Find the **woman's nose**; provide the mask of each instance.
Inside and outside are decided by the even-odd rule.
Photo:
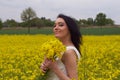
[[[55,25],[54,30],[58,30],[58,26],[56,26]]]

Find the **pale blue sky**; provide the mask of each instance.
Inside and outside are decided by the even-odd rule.
[[[95,18],[98,13],[101,12],[105,13],[107,16],[107,18],[112,18],[115,22],[116,24],[120,24],[120,0],[0,0],[0,17],[4,22],[7,19],[15,19],[15,20],[20,22],[21,20],[20,15],[24,9],[28,8],[29,7],[33,8],[37,14],[38,17],[44,17],[49,18],[53,20],[55,20],[57,15],[60,13],[64,13],[65,14],[73,17],[77,19],[86,19],[90,17]]]

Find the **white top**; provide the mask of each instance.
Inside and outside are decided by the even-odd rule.
[[[59,79],[56,74],[52,71],[49,71],[48,74],[48,78],[45,80],[59,80]],[[66,71],[65,66],[61,60],[62,59],[59,59],[56,61],[59,67],[63,72],[66,76],[67,75]],[[72,46],[68,46],[67,45],[66,50],[70,50],[73,49],[78,57],[78,61],[80,58],[80,54],[78,50],[77,51],[76,47]]]
[[[67,50],[73,49],[75,52],[78,58],[79,61],[80,59],[80,54],[78,50],[77,51],[76,47],[72,46],[67,46],[66,49]]]

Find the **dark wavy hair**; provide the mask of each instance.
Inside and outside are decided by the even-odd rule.
[[[81,56],[80,46],[82,43],[82,36],[80,30],[80,29],[77,24],[75,20],[75,19],[72,18],[63,14],[59,14],[57,17],[57,18],[61,18],[64,19],[64,20],[66,23],[70,32],[71,38],[72,41],[74,45],[80,53]]]

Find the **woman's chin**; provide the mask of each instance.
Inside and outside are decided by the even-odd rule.
[[[54,36],[59,39],[60,39],[60,36],[56,35]]]
[[[54,36],[57,38],[59,38],[59,36]]]

